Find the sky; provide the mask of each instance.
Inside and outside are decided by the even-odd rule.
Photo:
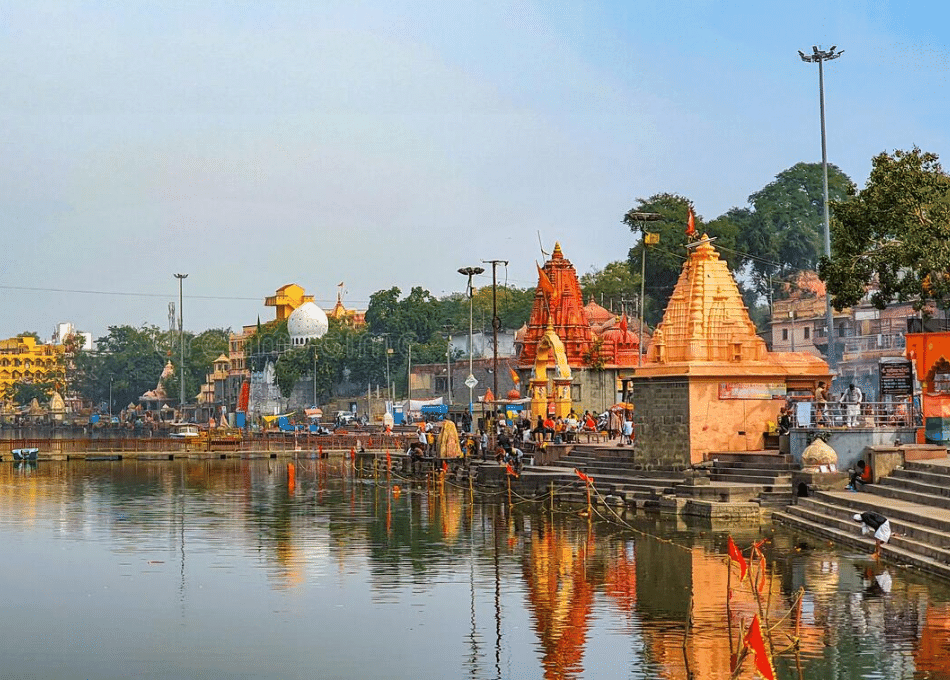
[[[794,163],[821,161],[818,67],[801,61],[797,51],[837,46],[844,56],[824,66],[828,159],[863,187],[876,153],[916,147],[942,155],[950,153],[950,8],[939,2],[607,1],[426,2],[331,0],[105,2],[9,0],[0,10],[0,235],[0,338],[31,330],[48,339],[56,323],[67,321],[99,338],[110,325],[168,325],[168,303],[179,300],[177,273],[188,273],[182,284],[184,327],[191,331],[242,326],[274,318],[262,300],[286,283],[298,283],[328,309],[342,284],[347,307],[364,308],[375,290],[421,286],[438,297],[466,289],[458,269],[499,258],[498,284],[536,286],[536,265],[558,240],[580,275],[625,257],[635,238],[620,220],[641,199],[664,191],[686,196],[706,221],[747,203],[748,197]]]

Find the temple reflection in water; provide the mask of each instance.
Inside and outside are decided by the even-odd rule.
[[[799,655],[782,654],[775,661],[778,677],[826,677],[869,675],[899,678],[938,678],[950,667],[950,598],[944,587],[854,554],[841,554],[825,544],[803,544],[795,535],[752,527],[697,527],[657,516],[630,516],[630,526],[579,517],[578,512],[520,501],[509,507],[505,494],[481,494],[445,486],[408,486],[395,495],[386,480],[355,480],[345,463],[299,460],[291,471],[275,461],[206,460],[165,462],[43,463],[32,466],[0,466],[0,499],[6,514],[0,527],[35,553],[32,538],[75,536],[106,551],[98,560],[117,553],[177,580],[180,601],[198,597],[195,584],[222,578],[249,599],[231,606],[252,608],[269,591],[308,604],[293,626],[361,628],[398,610],[406,617],[420,616],[429,626],[404,626],[375,641],[380,657],[431,644],[446,651],[418,663],[433,664],[444,676],[578,678],[595,677],[728,678],[740,627],[747,626],[757,608],[750,585],[730,569],[725,543],[730,534],[741,548],[765,537],[766,576],[761,583],[777,650],[788,646],[790,635],[800,637]],[[347,597],[318,622],[305,614],[345,591]],[[692,626],[684,649],[684,636],[692,602]],[[56,571],[51,568],[45,584],[55,589]],[[800,613],[794,597],[804,587]],[[749,664],[741,677],[752,677]]]

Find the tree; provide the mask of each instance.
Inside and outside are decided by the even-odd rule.
[[[138,398],[146,391],[155,387],[164,367],[165,355],[162,349],[162,332],[155,326],[143,326],[139,328],[128,326],[109,326],[107,335],[98,339],[96,352],[77,350],[73,358],[72,385],[77,392],[94,403],[108,403],[111,382],[112,403],[123,406],[130,402],[137,403]]]
[[[56,381],[47,381],[17,382],[7,385],[2,396],[5,401],[11,401],[21,406],[25,406],[30,404],[34,398],[40,403],[47,402],[57,387]]]
[[[214,360],[223,354],[227,356],[230,329],[208,329],[196,335],[186,332],[182,336],[185,343],[184,359],[185,363],[185,401],[191,401],[199,392],[213,366]],[[181,355],[178,334],[174,333],[170,339],[179,350],[167,352],[175,367],[175,373],[164,380],[163,385],[168,396],[180,395],[180,385],[179,380]]]
[[[871,172],[865,188],[849,199],[833,203],[834,219],[832,226],[833,246],[831,259],[822,258],[819,271],[832,296],[832,302],[837,309],[856,304],[870,291],[870,299],[875,306],[882,308],[892,301],[914,301],[916,308],[923,309],[929,301],[942,310],[950,307],[950,177],[943,171],[937,155],[914,148],[910,151],[897,150],[893,154],[881,153],[873,159]]]
[[[616,261],[607,264],[604,268],[583,274],[579,280],[585,302],[592,300],[611,309],[615,308],[619,310],[622,302],[632,302],[640,293],[640,272],[638,268],[635,274],[631,272],[631,263],[627,261]]]
[[[776,284],[802,270],[814,270],[823,251],[824,209],[823,174],[821,163],[800,163],[777,174],[775,180],[748,198],[749,208],[733,208],[722,217],[737,226],[736,239],[737,249],[743,253],[741,262],[755,291],[767,299],[776,291]],[[854,186],[849,177],[834,165],[828,165],[829,199],[840,200],[853,193]]]

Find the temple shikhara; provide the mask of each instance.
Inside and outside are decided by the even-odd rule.
[[[689,245],[689,253],[662,320],[645,343],[646,353],[641,357],[638,323],[623,316],[610,320],[593,301],[585,307],[574,267],[563,255],[559,243],[544,267],[538,267],[539,282],[529,323],[523,331],[519,369],[531,371],[532,414],[566,415],[575,404],[612,404],[620,398],[634,405],[635,444],[631,452],[632,464],[684,467],[704,460],[708,454],[719,451],[756,451],[764,448],[764,436],[787,396],[811,394],[819,380],[831,381],[826,362],[806,352],[771,353],[756,332],[731,273],[706,235]]]
[[[605,399],[613,403],[616,381],[620,370],[635,367],[639,360],[640,338],[632,329],[636,325],[624,316],[619,317],[591,301],[585,306],[575,268],[563,255],[560,244],[556,243],[551,257],[543,267],[538,267],[539,282],[528,324],[517,333],[516,344],[520,345],[519,370],[532,370],[529,385],[533,416],[550,414],[560,416],[567,416],[574,402],[596,403]],[[548,378],[549,368],[554,374]]]

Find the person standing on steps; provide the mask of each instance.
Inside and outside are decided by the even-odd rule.
[[[857,522],[861,523],[863,535],[873,534],[875,541],[875,550],[872,556],[875,560],[880,558],[880,545],[888,543],[891,533],[891,529],[889,521],[886,517],[876,512],[870,511],[867,511],[853,515],[853,519]]]
[[[851,383],[846,391],[842,393],[840,401],[845,407],[845,425],[850,428],[858,426],[862,401],[863,401],[863,392],[852,383]]]
[[[828,395],[827,390],[823,381],[819,381],[814,394],[815,420],[815,425],[820,427],[827,424],[827,420],[826,416],[827,410],[826,408]]]

